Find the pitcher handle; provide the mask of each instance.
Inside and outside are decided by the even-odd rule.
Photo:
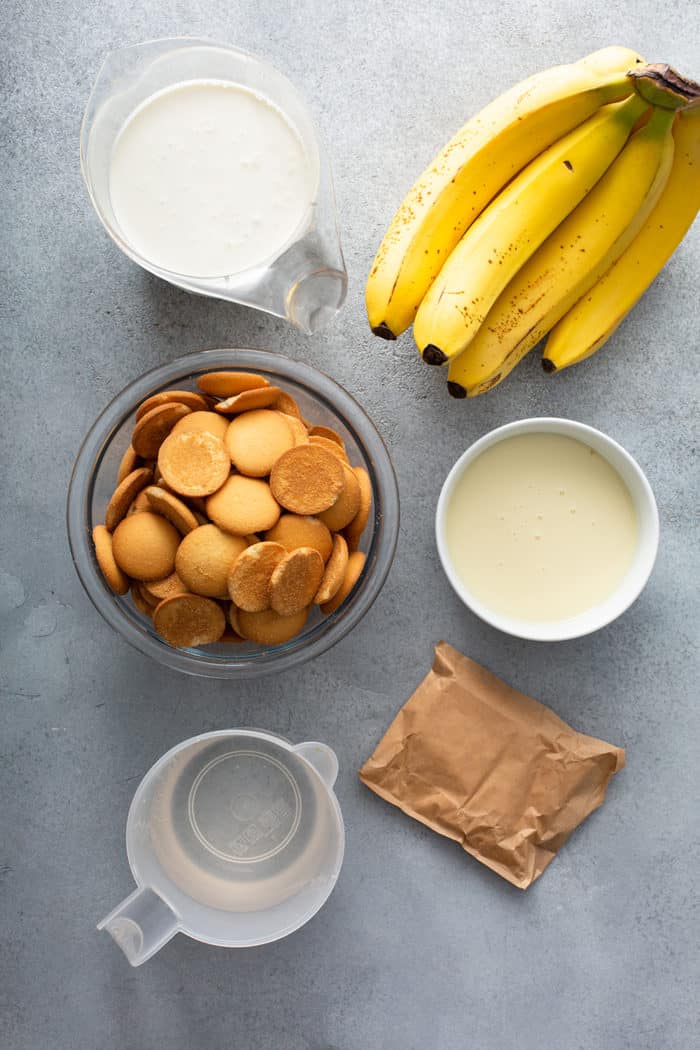
[[[339,769],[338,759],[333,749],[324,743],[316,741],[306,741],[295,746],[293,750],[300,755],[314,767],[329,788],[333,788]]]
[[[180,919],[166,902],[150,888],[145,887],[137,889],[123,901],[96,926],[98,930],[106,930],[122,950],[133,967],[141,965],[164,946],[180,929]]]

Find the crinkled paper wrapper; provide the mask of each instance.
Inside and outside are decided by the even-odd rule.
[[[358,775],[375,793],[440,834],[459,842],[463,849],[515,885],[526,889],[545,869],[574,829],[603,802],[610,777],[625,766],[625,750],[575,731],[547,707],[511,687],[443,641],[436,646],[433,668],[401,710]]]

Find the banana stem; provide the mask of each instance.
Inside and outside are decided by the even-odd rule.
[[[633,91],[631,95],[627,98],[614,104],[616,108],[618,116],[630,123],[630,126],[639,118],[648,112],[648,103],[640,95]]]
[[[680,74],[667,64],[655,63],[633,67],[627,75],[633,79],[636,91],[648,102],[656,106],[672,110],[700,108],[700,84]]]
[[[662,137],[669,132],[675,119],[676,111],[672,109],[658,108],[654,108],[649,119],[647,126],[650,135],[657,134]]]

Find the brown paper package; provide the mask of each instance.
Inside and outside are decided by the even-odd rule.
[[[574,829],[604,801],[608,780],[625,765],[625,750],[573,730],[547,707],[514,689],[443,641],[436,646],[433,668],[400,711],[359,774],[362,781],[378,795],[437,832],[459,842],[463,849],[519,888],[526,888],[543,872]]]

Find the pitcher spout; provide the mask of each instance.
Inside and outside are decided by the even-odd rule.
[[[164,946],[180,929],[180,921],[174,911],[151,888],[138,888],[97,925],[97,929],[107,931],[122,950],[133,967],[141,965]]]
[[[324,268],[310,272],[293,284],[288,294],[287,316],[289,320],[307,334],[312,334],[326,327],[340,310],[345,300],[347,292],[347,276],[344,270]]]

